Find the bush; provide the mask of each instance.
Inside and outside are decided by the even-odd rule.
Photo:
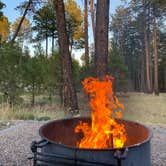
[[[41,121],[46,121],[51,119],[51,118],[47,116],[43,116],[41,117],[37,117],[36,120]]]
[[[25,120],[35,120],[35,115],[32,113],[24,112],[20,113],[22,112],[17,112],[15,116],[16,119]]]

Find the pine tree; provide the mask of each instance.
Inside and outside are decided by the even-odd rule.
[[[69,50],[69,41],[66,30],[66,26],[64,6],[63,0],[54,0],[54,4],[56,13],[57,21],[58,38],[60,53],[61,57],[62,69],[63,90],[62,91],[63,99],[63,103],[64,107],[69,109],[71,112],[76,113],[78,110],[78,106],[76,92],[74,85],[73,77],[72,68],[71,56]]]

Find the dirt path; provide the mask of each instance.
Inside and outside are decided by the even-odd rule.
[[[23,122],[19,122],[15,125],[3,130],[0,130],[0,166],[31,166],[32,164],[31,162],[27,160],[27,158],[32,156],[32,154],[30,150],[30,143],[34,140],[39,140],[38,131],[39,127],[46,122],[28,121],[21,121]],[[166,125],[159,125],[155,126],[153,125],[149,125],[153,132],[153,136],[151,144],[152,147],[151,151],[152,155],[152,165],[155,166],[166,166]]]

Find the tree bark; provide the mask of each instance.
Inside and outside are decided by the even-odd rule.
[[[2,45],[2,36],[0,34],[0,49]]]
[[[109,0],[98,0],[97,3],[96,20],[95,37],[95,70],[96,76],[100,78],[101,77],[105,76],[107,74],[108,58],[108,34],[109,16]]]
[[[33,2],[34,1],[30,0],[29,1],[26,7],[22,17],[15,32],[12,39],[11,38],[11,42],[14,42],[16,38],[17,37],[20,30],[22,24],[28,11],[30,7],[30,6]]]
[[[89,4],[90,2],[90,6],[91,17],[92,23],[92,28],[93,32],[94,42],[95,44],[95,16],[94,5],[94,1],[92,0],[90,0]]]
[[[157,29],[156,20],[155,11],[154,11],[153,26],[153,43],[154,57],[154,91],[156,95],[159,95],[158,79],[158,50],[157,35]]]
[[[147,27],[146,12],[146,2],[147,1],[143,0],[144,10],[144,36],[145,46],[146,62],[146,81],[147,93],[151,93],[152,91],[150,75],[150,51],[148,39]]]
[[[151,49],[151,44],[149,43],[151,43],[150,39],[151,41],[150,36],[150,27],[151,21],[149,20],[151,20],[150,16],[151,10],[150,4],[148,4],[147,9],[147,39],[149,50],[148,48],[149,52],[149,63],[150,77],[151,92],[152,94],[153,88],[153,70],[152,72],[153,66],[152,58]],[[147,3],[149,3],[148,1]]]
[[[72,65],[71,56],[69,50],[69,41],[66,30],[66,25],[65,16],[64,5],[63,0],[54,0],[54,5],[56,13],[57,22],[58,40],[60,50],[62,67],[62,71],[63,87],[63,103],[64,107],[69,109],[72,113],[74,113],[78,112],[78,106],[76,92],[74,85],[72,70]]]
[[[85,63],[87,67],[89,64],[89,50],[88,35],[88,11],[87,0],[84,0],[84,30],[85,44]]]
[[[141,76],[141,86],[140,84],[141,88],[141,91],[144,92],[145,92],[146,87],[145,89],[146,85],[145,84],[145,58],[144,54],[145,56],[144,52],[142,52],[141,57],[141,74],[140,72]]]
[[[34,106],[35,104],[35,85],[33,81],[32,88],[32,98],[31,105]]]

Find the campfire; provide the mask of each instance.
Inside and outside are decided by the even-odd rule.
[[[120,103],[118,99],[114,94],[112,86],[113,82],[113,77],[110,75],[108,75],[101,79],[91,77],[87,78],[83,81],[84,89],[89,96],[90,94],[90,106],[92,110],[91,119],[92,117],[92,123],[90,127],[88,124],[81,121],[79,125],[75,127],[75,132],[77,133],[82,132],[84,136],[81,141],[81,142],[78,143],[78,147],[81,148],[92,148],[96,149],[107,148],[121,148],[123,147],[126,140],[125,126],[119,123],[115,120],[115,116],[117,118],[121,118],[122,116],[121,110],[125,109],[124,108],[123,104]]]
[[[72,165],[79,166],[151,166],[150,153],[150,140],[152,135],[149,129],[143,125],[138,123],[126,120],[121,119],[124,106],[120,103],[118,99],[114,94],[112,86],[113,82],[113,77],[108,75],[101,79],[91,77],[87,78],[83,81],[84,89],[89,99],[89,103],[92,110],[91,117],[81,117],[51,121],[44,125],[39,129],[39,133],[42,139],[38,142],[32,142],[31,149],[34,154],[33,161],[33,165],[36,166],[40,165],[47,166],[74,166]]]

